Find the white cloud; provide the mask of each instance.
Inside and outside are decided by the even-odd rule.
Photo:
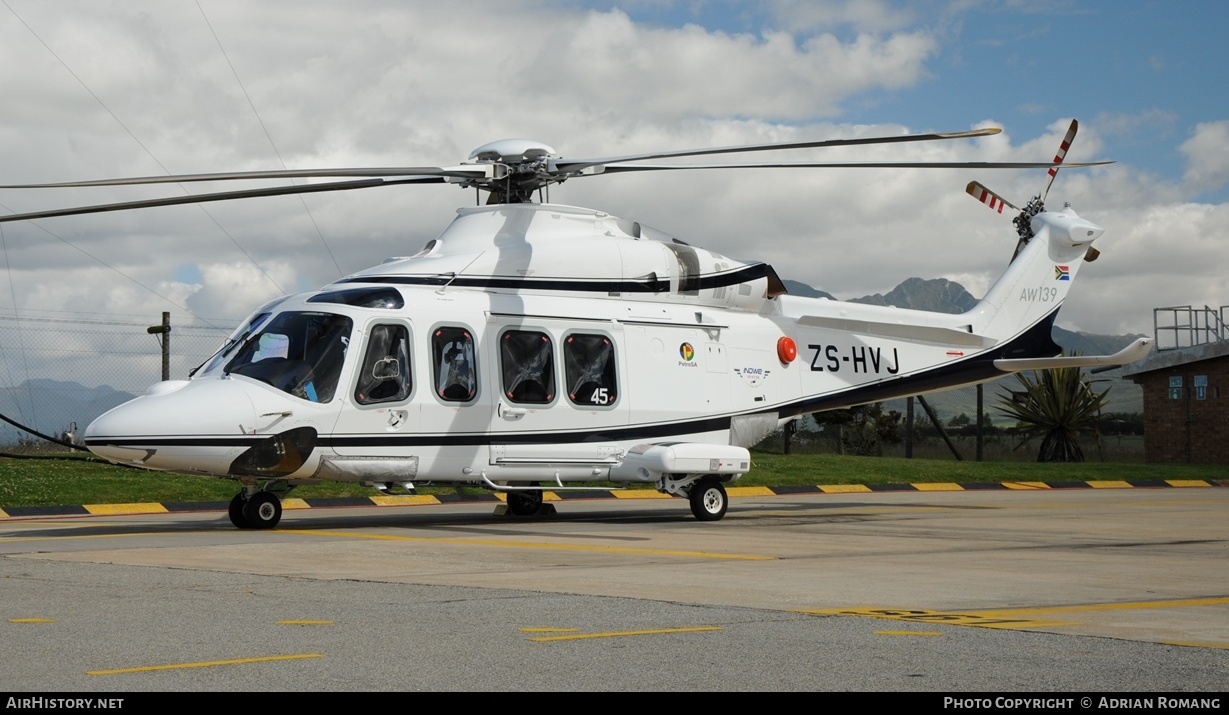
[[[1218,189],[1229,180],[1229,119],[1213,122],[1201,123],[1197,125],[1194,135],[1180,146],[1181,152],[1186,155],[1188,162],[1184,179],[1197,191]]]
[[[590,12],[552,3],[455,5],[371,1],[363,4],[201,1],[226,56],[194,4],[82,2],[68,6],[7,0],[81,80],[75,79],[7,10],[0,8],[0,91],[11,97],[0,133],[0,180],[6,183],[162,173],[278,168],[277,156],[244,95],[250,97],[283,159],[292,167],[447,165],[464,159],[475,146],[506,136],[536,136],[568,156],[605,156],[639,151],[962,128],[994,119],[978,115],[944,127],[838,123],[853,100],[916,86],[941,48],[938,41],[904,10],[886,3],[778,3],[776,29],[753,35],[637,24],[621,11]],[[577,179],[552,190],[553,200],[612,211],[733,257],[767,260],[783,275],[848,298],[888,291],[909,276],[953,278],[979,296],[1008,261],[1016,237],[1008,215],[994,215],[962,192],[976,178],[1020,205],[1044,186],[1045,171],[763,171],[641,174]],[[474,202],[473,193],[439,185],[310,196],[280,198],[107,214],[38,223],[133,278],[127,279],[27,223],[3,225],[16,301],[21,308],[118,310],[156,317],[171,304],[209,318],[240,318],[277,291],[317,287],[339,276],[316,227],[346,274],[394,255],[410,255],[444,228],[456,207]],[[1198,190],[1222,185],[1229,176],[1229,123],[1203,123],[1182,149],[1189,158],[1186,187],[1163,181],[1127,164],[1060,171],[1049,202],[1071,201],[1082,214],[1107,227],[1103,257],[1085,271],[1061,317],[1064,324],[1096,332],[1150,331],[1152,307],[1171,302],[1223,301],[1229,293],[1215,269],[1226,227],[1221,205],[1189,203]],[[790,156],[786,160],[1049,160],[1070,120],[1058,115],[1041,131],[1010,126],[1002,135],[981,140],[878,147]],[[1085,122],[1069,160],[1099,158],[1111,137],[1176,129],[1172,109],[1104,114]],[[14,211],[183,192],[168,186],[158,190],[5,191],[0,202]],[[185,262],[200,265],[200,285],[170,280]],[[238,186],[192,185],[193,193]]]

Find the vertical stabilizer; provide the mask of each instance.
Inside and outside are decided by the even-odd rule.
[[[1009,341],[1045,321],[1051,325],[1055,314],[1067,296],[1091,244],[1104,232],[1103,228],[1078,216],[1069,206],[1060,211],[1039,213],[1030,220],[1033,236],[978,305],[966,314],[971,320],[973,332],[1002,341]],[[1057,354],[1059,348],[1050,341],[1048,345],[1036,348],[1040,352],[1052,351],[1050,355]]]

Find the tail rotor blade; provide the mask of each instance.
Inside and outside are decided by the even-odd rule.
[[[971,181],[966,188],[966,193],[1001,214],[1006,206],[1015,210],[1019,211],[1020,209],[985,186],[977,181]]]
[[[1043,202],[1053,182],[1059,168],[1057,165],[1062,164],[1069,149],[1078,131],[1078,121],[1073,119],[1067,132],[1053,161],[1055,165],[1048,170],[1048,180],[1042,193],[1040,195]]]

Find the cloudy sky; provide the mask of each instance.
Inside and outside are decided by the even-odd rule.
[[[1229,102],[1225,90],[1229,6],[1221,2],[929,2],[764,0],[760,2],[551,0],[488,2],[158,0],[150,2],[0,0],[0,184],[278,168],[451,165],[494,138],[531,137],[572,158],[761,142],[1003,127],[996,138],[793,154],[793,161],[1050,160],[1073,117],[1081,129],[1067,160],[1114,160],[1112,166],[1061,171],[1048,199],[1107,227],[1100,260],[1083,270],[1058,321],[1065,327],[1104,334],[1151,333],[1154,307],[1229,303]],[[1,225],[5,266],[0,309],[61,315],[192,316],[226,325],[277,294],[314,288],[390,256],[411,254],[442,230],[474,193],[447,186],[422,186],[176,207]],[[909,276],[955,279],[979,297],[1006,264],[1016,241],[1009,216],[993,213],[963,193],[966,183],[977,178],[1020,206],[1044,186],[1045,171],[758,170],[619,175],[575,180],[552,190],[552,201],[607,210],[736,258],[765,260],[781,274],[846,298],[887,291]],[[184,193],[174,185],[156,188],[0,191],[0,211],[11,212]]]

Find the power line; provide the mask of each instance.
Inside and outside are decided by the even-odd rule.
[[[288,168],[273,139],[244,85],[219,38],[198,0],[196,4],[204,20],[237,82],[242,92],[283,169]],[[300,194],[298,198],[340,276],[345,275],[338,263],[319,226],[307,205],[305,197]]]
[[[171,173],[128,127],[102,100],[34,30],[5,0],[0,0],[13,15],[34,37],[116,122],[165,174],[170,175]],[[287,293],[273,278],[251,255],[217,220],[203,205],[197,204],[198,207],[272,284],[282,293]],[[182,184],[176,184],[185,194],[192,195]],[[172,304],[186,311],[187,309],[168,300]],[[72,244],[57,236],[55,237],[71,246]],[[102,261],[98,261],[109,268],[113,268]],[[12,213],[16,212],[4,207]],[[165,300],[166,298],[154,292]]]

